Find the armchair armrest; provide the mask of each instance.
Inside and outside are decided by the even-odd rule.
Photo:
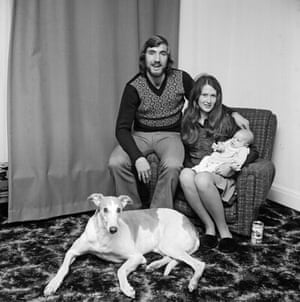
[[[260,205],[266,197],[268,193],[274,178],[275,174],[275,166],[271,161],[259,158],[255,162],[251,163],[242,169],[239,175],[238,175],[236,184],[237,186],[238,199],[244,199]]]
[[[242,168],[240,175],[239,173],[239,177],[242,175],[266,175],[266,176],[270,173],[271,173],[270,177],[271,176],[274,178],[275,167],[272,161],[260,158],[257,159],[257,160],[253,162]]]
[[[263,202],[259,199],[264,199],[267,195],[272,184],[275,174],[275,167],[273,163],[269,160],[259,158],[254,162],[242,168],[242,169],[237,178],[237,184],[236,182],[237,188],[238,198],[241,198],[243,196],[248,195],[247,199],[252,198],[254,203],[256,199],[259,203]]]
[[[235,227],[237,232],[241,234],[248,235],[250,234],[252,221],[257,217],[260,206],[264,203],[268,193],[273,181],[275,174],[275,167],[273,163],[269,160],[259,158],[254,162],[242,168],[242,169],[237,178],[236,184],[237,196],[237,203],[238,221]]]

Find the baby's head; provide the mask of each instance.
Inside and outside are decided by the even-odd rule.
[[[231,145],[236,148],[243,147],[248,147],[254,140],[254,136],[252,132],[250,130],[246,129],[241,129],[237,131],[231,140]]]

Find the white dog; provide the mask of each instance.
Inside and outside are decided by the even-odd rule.
[[[198,281],[204,271],[205,263],[190,256],[193,253],[199,248],[199,240],[195,228],[185,216],[174,210],[165,208],[126,211],[122,211],[126,204],[133,201],[127,196],[112,197],[96,193],[89,196],[88,199],[94,202],[97,207],[95,214],[90,218],[84,231],[80,237],[76,240],[66,254],[62,264],[54,278],[49,282],[44,291],[44,295],[48,296],[54,293],[58,288],[67,274],[70,266],[74,261],[77,256],[88,253],[93,254],[105,260],[115,262],[124,262],[117,272],[121,291],[127,296],[133,298],[135,297],[135,291],[128,282],[127,277],[130,273],[136,269],[138,265],[147,263],[143,255],[150,252],[155,252],[161,254],[162,258],[151,263],[146,267],[149,271],[166,265],[164,275],[168,275],[178,262],[178,260],[184,262],[193,268],[194,273],[188,284],[189,291],[193,291],[197,286]]]

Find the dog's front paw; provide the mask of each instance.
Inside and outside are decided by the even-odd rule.
[[[60,283],[56,282],[55,278],[51,280],[45,288],[44,291],[44,296],[49,296],[54,294],[59,286],[59,284]]]
[[[190,280],[188,287],[189,291],[190,292],[194,291],[197,287],[198,283],[197,280],[192,280],[194,279]]]
[[[135,298],[135,290],[129,285],[121,289],[124,294],[129,297],[133,299]]]
[[[44,290],[44,296],[49,296],[55,293],[55,289],[54,291],[51,287],[48,286],[50,285],[47,285]]]

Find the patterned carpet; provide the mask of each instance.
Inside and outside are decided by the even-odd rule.
[[[192,273],[191,269],[181,262],[171,273],[168,277],[163,277],[162,269],[151,273],[145,271],[145,267],[140,267],[129,276],[129,280],[136,290],[137,294],[135,301],[267,301],[300,301],[300,213],[269,201],[261,209],[259,219],[265,223],[264,238],[263,243],[255,246],[251,244],[247,238],[236,237],[240,243],[240,251],[233,254],[224,254],[215,249],[209,252],[200,250],[194,255],[206,262],[206,268],[197,288],[193,293],[189,293],[187,285]],[[43,290],[49,278],[54,275],[61,263],[67,249],[82,232],[91,213],[84,214],[39,222],[34,222],[1,226],[0,235],[0,301],[90,301],[132,301],[120,292],[117,279],[116,272],[119,265],[106,262],[91,255],[81,256],[72,266],[70,272],[55,295],[47,298],[43,297]],[[159,258],[153,253],[146,255],[147,260]]]

